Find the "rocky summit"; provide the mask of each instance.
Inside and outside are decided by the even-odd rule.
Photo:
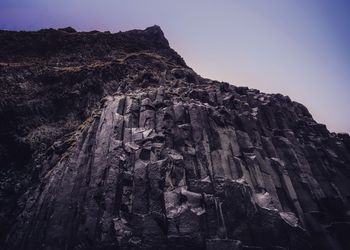
[[[348,134],[329,133],[325,125],[316,123],[304,106],[280,94],[266,94],[256,90],[203,78],[194,72],[170,46],[160,27],[154,26],[146,29],[115,33],[105,32],[76,32],[73,28],[40,30],[36,32],[0,31],[0,249],[66,250],[75,249],[142,249],[271,250],[350,250],[350,138]]]

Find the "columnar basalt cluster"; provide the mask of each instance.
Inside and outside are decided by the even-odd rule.
[[[350,226],[350,135],[330,133],[324,125],[316,123],[305,107],[279,94],[266,94],[259,91],[202,78],[186,65],[180,56],[170,48],[159,27],[155,26],[142,31],[137,30],[114,34],[97,32],[79,33],[70,28],[26,33],[1,31],[0,41],[7,50],[0,52],[0,82],[2,86],[0,108],[1,128],[0,141],[1,177],[2,185],[0,191],[2,232],[1,243],[5,249],[249,249],[348,249]]]

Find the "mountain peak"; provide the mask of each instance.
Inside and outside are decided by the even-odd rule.
[[[147,27],[145,30],[145,31],[159,33],[163,34],[163,32],[160,26],[158,25],[152,25],[154,26]]]

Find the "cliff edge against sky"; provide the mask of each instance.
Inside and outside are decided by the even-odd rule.
[[[280,94],[266,94],[259,91],[202,78],[186,65],[183,59],[172,49],[158,25],[142,30],[135,30],[113,34],[106,32],[77,32],[71,28],[56,30],[50,29],[33,32],[0,31],[0,191],[0,248],[5,249],[259,249],[328,249],[340,250],[350,249],[348,234],[350,230],[350,139],[349,135],[330,133],[324,125],[316,123],[305,107]]]

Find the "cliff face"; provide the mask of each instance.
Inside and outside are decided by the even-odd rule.
[[[350,147],[350,135],[329,133],[324,125],[317,124],[304,106],[278,94],[265,94],[253,89],[244,88],[202,78],[186,65],[180,56],[170,48],[159,27],[155,26],[142,31],[138,30],[114,34],[97,32],[79,33],[71,29],[30,32],[0,32],[0,85],[0,155],[1,173],[0,200],[1,246],[5,249],[293,249],[349,249]]]

